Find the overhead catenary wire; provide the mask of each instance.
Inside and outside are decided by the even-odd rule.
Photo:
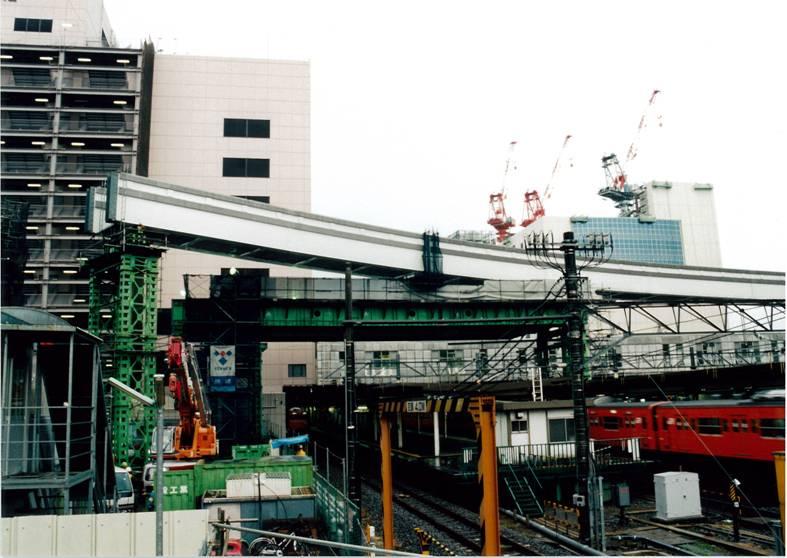
[[[650,380],[670,407],[674,410],[699,442],[721,471],[727,480],[731,483],[734,481],[734,477],[730,474],[720,461],[692,426],[690,421],[681,413],[679,408],[674,403],[671,398],[667,395],[652,375],[647,375]],[[756,507],[744,490],[738,484],[737,489],[765,525],[767,522],[757,506]]]

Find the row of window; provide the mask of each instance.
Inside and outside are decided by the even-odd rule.
[[[711,417],[692,418],[687,420],[680,418],[662,417],[662,429],[667,430],[674,423],[676,430],[693,429],[700,434],[711,435],[720,435],[724,432],[730,431],[735,432],[745,432],[750,431],[754,433],[760,432],[761,436],[767,438],[784,438],[785,428],[785,419],[734,419],[730,420]],[[647,429],[647,418],[624,417],[622,421],[620,417],[612,416],[605,416],[600,418],[591,418],[590,423],[596,425],[602,425],[605,430],[619,430],[622,424],[622,428],[633,428],[639,423],[643,429]]]
[[[270,138],[270,121],[258,119],[240,119],[224,118],[224,137]]]
[[[251,158],[223,158],[223,177],[253,177],[270,178],[270,168],[269,159]],[[224,137],[270,138],[270,121],[261,119],[246,119],[224,118]]]
[[[270,175],[270,163],[269,159],[246,158],[223,158],[223,172],[222,176],[227,177],[255,177],[268,178]]]
[[[15,18],[14,25],[14,31],[39,32],[52,32],[53,19],[47,19],[21,18]]]

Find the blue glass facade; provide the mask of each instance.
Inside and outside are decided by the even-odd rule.
[[[587,220],[571,222],[572,231],[578,239],[587,234],[600,233],[612,235],[613,248],[612,259],[617,260],[647,263],[683,265],[684,259],[680,220],[656,220],[652,222],[642,222],[635,218],[588,218]]]

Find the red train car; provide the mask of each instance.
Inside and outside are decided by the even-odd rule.
[[[291,407],[287,413],[286,423],[287,435],[290,436],[309,434],[309,418],[307,413],[300,407]]]
[[[784,392],[779,396],[755,395],[748,399],[708,400],[669,402],[622,402],[600,397],[588,410],[590,434],[593,439],[607,439],[627,437],[639,437],[641,450],[663,453],[685,454],[757,461],[773,461],[773,452],[785,450],[785,409]]]

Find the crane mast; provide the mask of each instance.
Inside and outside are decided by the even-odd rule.
[[[502,187],[499,192],[490,194],[489,199],[489,217],[487,223],[495,229],[498,243],[502,243],[510,236],[509,229],[515,226],[513,218],[508,215],[505,208],[505,194],[506,182],[510,173],[516,169],[516,164],[513,158],[513,152],[517,142],[512,140],[509,145],[509,155],[506,161]]]
[[[537,190],[526,191],[524,196],[525,214],[520,226],[527,227],[546,214],[539,194]],[[552,194],[552,188],[560,167],[561,160],[572,135],[566,135],[555,163],[548,183],[544,190],[544,201],[548,200]]]
[[[605,176],[605,186],[599,191],[599,195],[613,201],[620,212],[621,216],[630,216],[638,213],[638,194],[628,182],[628,178],[624,166],[626,166],[637,157],[640,137],[643,129],[647,127],[650,115],[654,110],[656,98],[662,92],[655,88],[651,93],[648,103],[641,116],[635,136],[630,145],[627,152],[625,163],[621,164],[614,153],[603,156],[601,160]],[[656,119],[661,128],[661,115],[656,114]]]

